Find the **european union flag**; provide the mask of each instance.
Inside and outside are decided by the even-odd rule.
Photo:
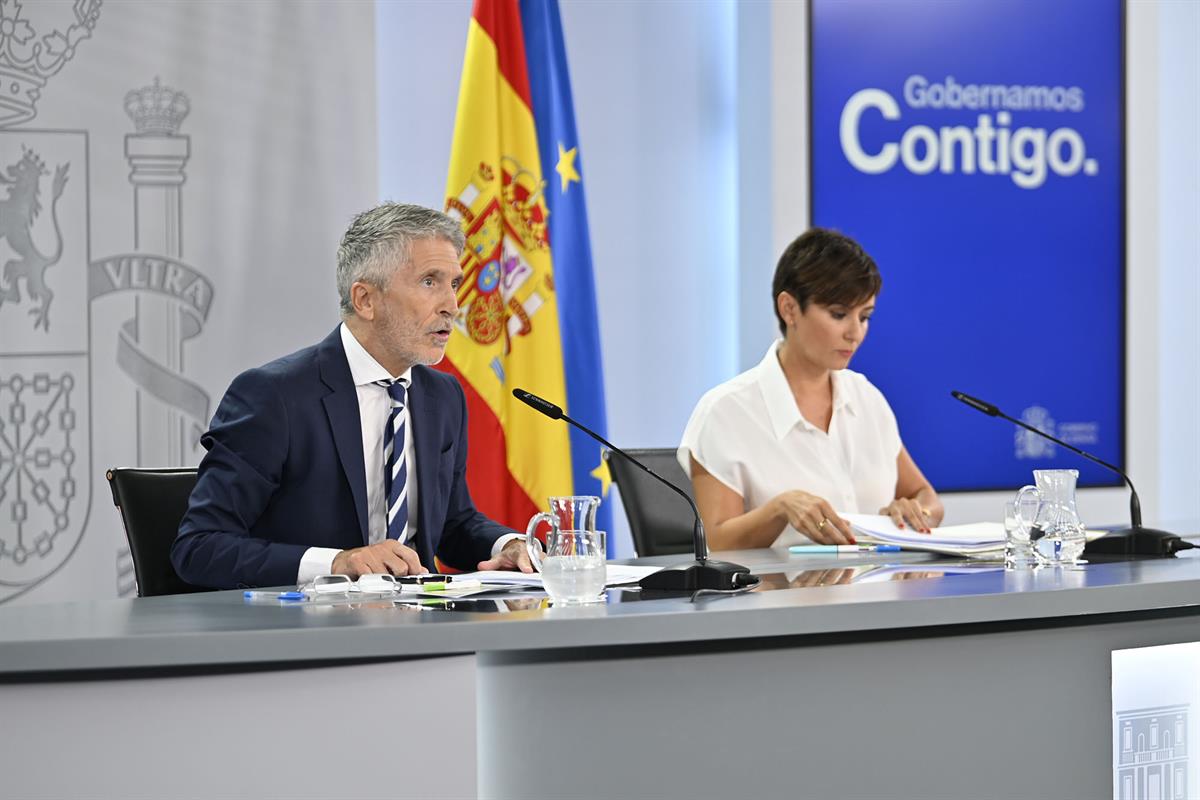
[[[583,179],[583,170],[557,0],[521,0],[520,5],[534,118],[543,173],[547,178],[545,198],[549,210],[548,223],[561,332],[568,410],[571,416],[607,438],[603,375]],[[607,467],[600,458],[600,447],[581,432],[571,427],[571,457],[575,494],[606,494],[609,481]],[[613,552],[610,505],[602,503],[597,518],[597,527],[610,533],[608,549]]]

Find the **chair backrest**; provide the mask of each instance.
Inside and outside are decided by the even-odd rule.
[[[170,551],[197,479],[197,470],[193,468],[162,469],[114,468],[106,471],[114,502],[120,511],[133,561],[139,597],[210,591],[185,582],[176,574],[170,560]]]
[[[639,557],[693,552],[694,515],[686,502],[674,492],[615,452],[605,450],[604,456],[608,462],[611,475],[618,488],[630,526],[635,549]],[[632,449],[625,451],[692,497],[691,480],[677,462],[675,448],[654,448],[650,449]]]

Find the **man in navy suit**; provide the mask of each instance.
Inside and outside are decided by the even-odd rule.
[[[464,236],[458,223],[444,214],[416,206],[389,203],[358,215],[347,231],[338,250],[337,281],[343,322],[320,343],[239,375],[231,384],[201,442],[208,449],[171,553],[176,572],[189,583],[219,588],[303,584],[320,574],[419,573],[428,571],[435,558],[458,569],[530,569],[522,537],[484,516],[474,507],[465,482],[467,420],[464,393],[455,378],[428,368],[442,359],[456,312]]]

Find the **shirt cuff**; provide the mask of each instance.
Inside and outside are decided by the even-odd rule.
[[[524,534],[510,533],[501,536],[493,544],[491,553],[492,558],[496,558],[507,544],[514,540],[519,540],[523,541],[527,538]]]
[[[297,579],[297,586],[299,587],[309,583],[315,578],[321,575],[331,574],[334,559],[342,551],[332,548],[310,547],[305,552],[300,561]]]

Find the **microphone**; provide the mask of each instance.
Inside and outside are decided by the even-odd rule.
[[[523,389],[515,388],[512,392],[513,396],[551,419],[562,419],[630,462],[681,496],[689,504],[694,515],[693,541],[695,561],[664,568],[642,579],[639,583],[642,589],[672,592],[694,592],[704,590],[728,591],[756,585],[761,579],[750,574],[749,568],[737,564],[709,559],[705,532],[697,506],[687,493],[585,426],[569,417],[560,407]]]
[[[1179,551],[1194,548],[1193,544],[1172,533],[1143,527],[1139,496],[1129,476],[1119,468],[1036,428],[1020,420],[1003,413],[996,406],[959,391],[951,391],[952,397],[977,410],[990,416],[1002,418],[1106,468],[1120,476],[1130,489],[1130,508],[1131,524],[1129,528],[1115,529],[1099,539],[1090,542],[1085,546],[1084,553],[1090,555],[1134,555],[1158,557],[1168,557]]]

